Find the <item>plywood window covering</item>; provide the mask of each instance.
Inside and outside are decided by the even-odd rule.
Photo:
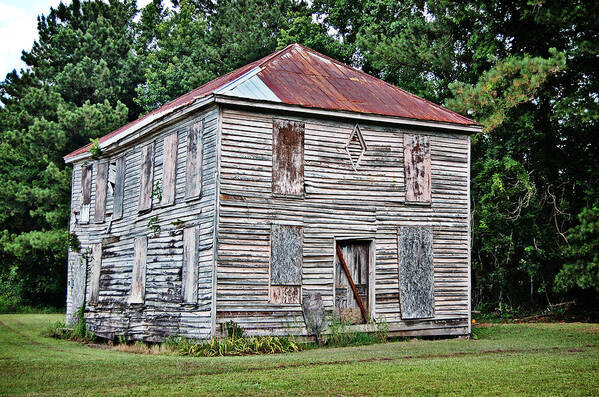
[[[101,162],[97,164],[96,183],[95,205],[94,218],[95,223],[102,223],[105,221],[106,209],[107,192],[108,182],[108,178],[109,162]]]
[[[178,133],[174,133],[164,138],[163,163],[162,186],[162,196],[161,204],[162,206],[174,204],[175,200],[176,176],[177,159],[178,137]]]
[[[302,263],[303,265],[303,231],[300,226],[280,225],[274,224],[271,230],[271,245],[270,300],[272,303],[285,304],[301,304]]]
[[[275,119],[273,122],[273,141],[272,148],[273,152],[272,165],[272,188],[273,194],[291,196],[303,196],[304,192],[304,144],[305,124],[302,122]]]
[[[139,211],[143,211],[150,210],[152,206],[153,175],[154,161],[154,143],[152,142],[142,147],[141,152],[141,163],[140,188],[139,203],[138,205]]]
[[[125,181],[125,168],[126,166],[125,157],[121,157],[116,160],[114,170],[115,168],[113,187],[113,220],[118,220],[122,218],[123,214],[124,183]]]
[[[97,243],[92,245],[92,256],[90,266],[90,303],[94,304],[98,302],[99,298],[100,279],[102,258],[102,243]]]
[[[91,164],[86,166],[82,167],[81,180],[81,195],[80,218],[80,223],[85,224],[89,223],[90,213],[92,181],[92,177],[93,167]]]
[[[202,192],[202,173],[203,139],[204,121],[202,120],[193,124],[189,129],[187,140],[186,178],[185,193],[186,200],[194,199],[200,197]]]
[[[182,288],[183,302],[191,304],[197,304],[198,298],[198,250],[199,226],[184,229],[183,236],[183,257],[182,280]]]
[[[434,278],[433,255],[433,235],[431,227],[400,227],[398,231],[399,282],[400,292],[400,306],[402,319],[413,319],[430,318],[434,316]]]
[[[145,299],[146,270],[147,256],[147,237],[145,236],[135,237],[134,244],[134,260],[132,272],[131,287],[128,299],[128,303],[144,303]]]
[[[405,201],[409,203],[431,203],[431,164],[430,141],[428,136],[413,134],[404,134],[404,160],[405,192]]]

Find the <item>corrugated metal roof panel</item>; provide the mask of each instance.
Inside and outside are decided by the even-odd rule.
[[[101,138],[100,143],[136,128],[213,93],[251,99],[278,102],[307,107],[391,116],[420,120],[469,125],[479,125],[474,121],[387,83],[356,69],[297,44],[293,44],[284,49],[218,78],[178,98]],[[68,154],[64,159],[89,151],[89,145]]]

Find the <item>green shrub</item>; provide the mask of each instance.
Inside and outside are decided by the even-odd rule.
[[[255,337],[243,337],[237,338],[233,337],[221,338],[215,338],[202,342],[196,342],[182,338],[179,343],[178,353],[183,356],[206,357],[258,354],[269,354],[295,352],[302,350],[302,346],[289,337],[261,336]]]
[[[56,338],[82,342],[92,342],[96,340],[95,334],[87,328],[84,316],[84,308],[83,305],[77,311],[75,316],[77,320],[73,328],[68,328],[64,322],[59,321],[47,328],[43,334],[47,336]]]
[[[367,345],[377,343],[383,343],[387,341],[389,333],[389,327],[386,320],[382,319],[377,322],[371,319],[369,323],[369,331],[365,332],[354,330],[349,322],[343,320],[335,315],[330,322],[328,328],[328,332],[323,339],[323,344],[330,347],[358,346],[363,345]]]
[[[9,294],[2,294],[0,297],[0,313],[15,313],[19,312],[22,307],[22,301],[20,297],[15,295]]]
[[[236,323],[232,320],[230,320],[220,325],[221,331],[221,333],[226,334],[228,338],[240,338],[244,337],[245,332],[242,327],[241,327]]]

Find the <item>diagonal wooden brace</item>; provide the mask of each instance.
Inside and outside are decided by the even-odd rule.
[[[350,273],[339,246],[337,245],[336,250],[343,268],[346,274],[355,297],[361,311],[361,313],[365,321],[365,324],[369,322],[367,313],[360,296],[359,295],[356,287]]]

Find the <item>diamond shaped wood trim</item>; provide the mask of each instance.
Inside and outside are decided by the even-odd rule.
[[[360,128],[358,124],[356,124],[353,129],[344,148],[350,160],[350,162],[355,172],[357,169],[367,148],[367,146],[362,134]]]

